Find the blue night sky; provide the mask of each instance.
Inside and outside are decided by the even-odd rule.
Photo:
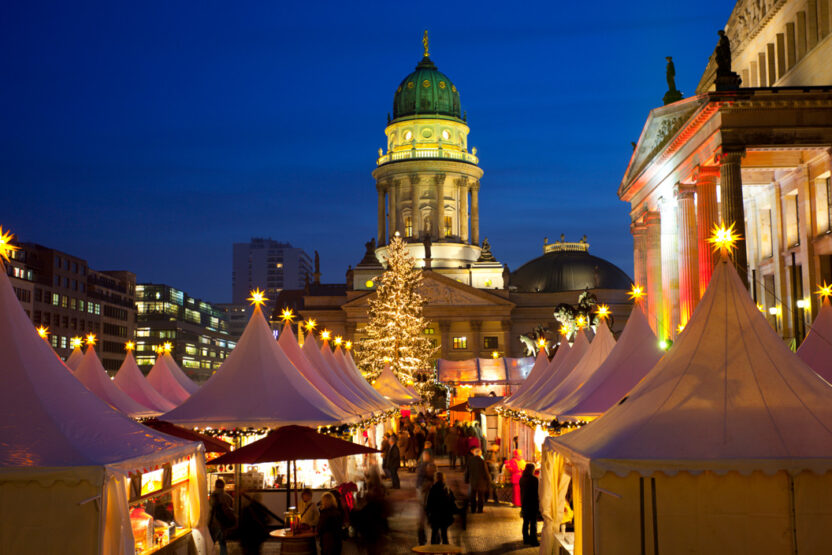
[[[495,255],[513,270],[541,253],[543,237],[576,239],[587,233],[592,253],[610,260],[632,274],[632,248],[627,205],[615,195],[649,110],[660,105],[665,89],[665,55],[674,56],[679,90],[692,95],[734,2],[703,0],[695,5],[655,1],[599,2],[368,3],[236,2],[9,2],[0,15],[0,66],[3,78],[0,88],[0,223],[26,241],[37,242],[87,259],[93,268],[134,270],[140,280],[166,283],[216,303],[231,300],[231,245],[254,236],[272,237],[321,254],[323,282],[343,282],[346,268],[362,259],[365,241],[376,234],[376,194],[371,174],[397,85],[421,59],[421,30],[430,29],[432,60],[458,87],[484,174],[481,184],[481,234],[489,238]]]

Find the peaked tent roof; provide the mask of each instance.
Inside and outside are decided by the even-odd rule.
[[[276,342],[259,306],[256,306],[250,319],[236,346],[219,369],[202,387],[180,406],[165,414],[162,420],[185,426],[202,426],[226,428],[261,427],[274,428],[290,424],[313,426],[334,424],[343,421],[340,410],[322,394],[305,378],[280,349],[275,348]]]
[[[169,368],[174,379],[191,395],[197,391],[201,387],[191,380],[178,365],[169,352],[165,352],[162,358]]]
[[[372,385],[377,391],[390,401],[398,405],[410,405],[420,402],[420,398],[411,394],[393,373],[388,364],[385,364],[384,368]]]
[[[724,259],[717,264],[710,283],[693,316],[669,352],[622,401],[586,427],[553,439],[552,446],[569,454],[575,463],[588,466],[593,477],[610,470],[622,476],[636,470],[645,476],[658,471],[673,474],[679,471],[751,472],[758,470],[766,472],[811,470],[819,474],[832,469],[832,387],[794,355],[759,312],[732,266]]]
[[[156,362],[147,376],[147,381],[158,392],[175,406],[179,405],[190,397],[190,393],[180,384],[174,376],[170,367],[165,360],[163,356],[157,356]]]
[[[594,338],[587,351],[569,375],[564,377],[560,384],[547,394],[540,404],[539,414],[552,418],[557,414],[554,410],[559,402],[563,400],[582,386],[593,374],[608,356],[615,346],[616,342],[606,322],[602,321],[597,330]]]
[[[134,400],[126,393],[117,387],[104,369],[92,345],[87,348],[82,360],[74,374],[77,379],[100,398],[114,408],[134,418],[154,416],[161,414],[161,411],[150,408]]]
[[[637,304],[633,309],[622,333],[614,348],[605,361],[579,389],[559,403],[554,411],[557,416],[598,416],[608,410],[625,396],[656,364],[665,353],[658,347],[658,341],[650,326],[641,306]]]
[[[354,390],[359,392],[370,403],[378,410],[383,411],[390,407],[390,403],[382,397],[367,383],[366,387],[355,379],[350,370],[344,365],[339,363],[329,345],[328,341],[324,341],[321,345],[320,350],[321,355],[326,364],[336,372],[339,376],[343,376],[345,380]]]
[[[343,390],[336,389],[321,374],[319,369],[308,360],[297,341],[289,322],[284,323],[283,329],[278,338],[277,345],[301,373],[325,396],[343,411],[349,414],[364,417],[373,412],[363,408],[357,403],[352,402],[345,394]]]
[[[153,387],[147,380],[141,372],[137,365],[132,353],[128,351],[122,364],[113,381],[115,385],[129,396],[135,401],[149,408],[157,411],[161,414],[174,408],[175,404],[169,401],[157,391]]]
[[[828,299],[824,299],[820,310],[807,336],[797,350],[797,356],[827,381],[832,383],[832,308]]]
[[[554,357],[549,361],[546,349],[540,349],[537,356],[533,367],[525,381],[515,393],[505,400],[504,405],[510,407],[516,406],[533,391],[535,391],[539,384],[548,376],[547,371],[552,364],[556,364],[556,358],[562,360],[566,355],[570,348],[568,341],[561,336],[559,344]]]
[[[37,333],[22,308],[0,262],[0,353],[0,373],[3,383],[0,393],[0,465],[6,472],[12,467],[47,467],[98,466],[129,462],[139,467],[146,461],[157,461],[161,452],[166,457],[193,453],[193,445],[150,430],[111,408],[70,374],[56,357],[52,349]]]
[[[70,355],[65,362],[65,364],[68,368],[74,372],[76,370],[82,359],[84,354],[81,347],[75,346],[73,350]]]
[[[344,370],[346,376],[350,379],[372,400],[383,410],[391,410],[395,408],[394,404],[386,398],[369,383],[355,366],[350,364],[340,347],[337,345],[332,355],[337,364]]]
[[[590,346],[584,330],[578,330],[570,349],[559,362],[556,356],[551,362],[547,371],[547,379],[541,382],[537,387],[517,408],[532,411],[536,410],[549,392],[553,391],[572,371],[579,362]]]

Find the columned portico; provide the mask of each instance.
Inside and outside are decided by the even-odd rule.
[[[695,173],[696,193],[696,223],[697,237],[699,298],[703,295],[713,273],[715,256],[708,239],[712,231],[719,221],[716,189],[717,185],[718,168],[712,167],[698,167]]]
[[[377,216],[378,225],[377,234],[377,240],[378,244],[386,244],[385,225],[385,187],[381,184],[377,184],[378,201]]]
[[[699,300],[698,270],[697,228],[695,204],[694,198],[695,190],[693,186],[677,184],[675,192],[677,207],[678,258],[679,288],[679,323],[682,327],[687,324]]]
[[[658,319],[662,312],[662,271],[661,248],[661,220],[658,212],[649,212],[644,215],[646,242],[646,286],[648,312],[650,323],[657,335],[666,335],[667,329],[661,329]]]
[[[748,269],[746,247],[745,219],[743,197],[741,167],[741,162],[745,149],[735,150],[724,149],[718,157],[720,168],[721,209],[720,213],[722,222],[727,226],[733,225],[739,238],[736,249],[732,258],[732,262],[744,283],[748,288]]]
[[[471,237],[474,244],[478,245],[480,240],[479,235],[479,204],[478,197],[479,187],[479,182],[475,182],[470,189],[471,193]]]

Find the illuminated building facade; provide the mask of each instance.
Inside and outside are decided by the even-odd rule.
[[[181,290],[162,284],[138,284],[136,288],[137,323],[135,356],[138,364],[146,374],[157,359],[153,350],[167,342],[172,344],[171,355],[189,377],[198,383],[205,381],[217,370],[236,345],[236,341],[228,334],[228,326],[224,313],[205,301],[191,297]]]
[[[268,238],[253,238],[247,243],[237,243],[233,244],[232,295],[232,303],[238,305],[248,305],[247,299],[252,289],[259,288],[266,292],[266,296],[272,299],[283,289],[295,289],[303,287],[307,277],[312,278],[312,262],[308,254],[300,248],[293,247],[290,243],[278,242]]]
[[[724,29],[730,41],[731,69],[742,78],[741,86],[725,86],[717,76],[717,55],[712,57],[694,96],[651,110],[617,194],[631,206],[635,280],[646,287],[648,308],[658,335],[673,338],[689,319],[709,281],[715,260],[706,241],[715,223],[733,224],[743,238],[733,260],[747,282],[752,296],[784,338],[801,339],[818,306],[812,294],[819,282],[832,280],[832,64],[832,17],[828,0],[738,2]]]

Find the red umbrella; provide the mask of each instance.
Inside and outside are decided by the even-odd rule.
[[[231,445],[226,442],[201,433],[153,418],[142,422],[147,426],[155,430],[172,436],[191,441],[201,441],[204,445],[207,453],[228,453],[231,449]]]
[[[308,427],[293,425],[288,425],[271,432],[264,438],[211,461],[211,464],[252,464],[285,461],[317,459],[329,459],[358,454],[378,453],[378,450],[355,443],[319,433]]]

